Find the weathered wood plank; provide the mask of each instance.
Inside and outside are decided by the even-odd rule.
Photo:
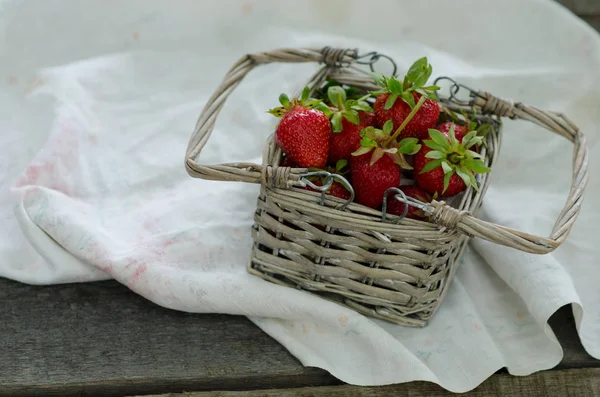
[[[119,396],[137,393],[176,392],[188,390],[246,389],[308,386],[340,383],[325,371],[304,367],[280,345],[243,317],[222,315],[196,315],[162,308],[142,298],[116,282],[35,287],[0,279],[0,396]]]
[[[161,308],[137,295],[115,282],[36,287],[0,279],[0,396],[109,396],[207,390],[241,390],[331,385],[341,383],[323,370],[304,367],[280,345],[243,317],[222,315],[198,315]],[[566,351],[561,368],[596,367],[600,364],[585,353],[576,334],[570,308],[563,308],[550,321]]]
[[[556,0],[575,13],[582,16],[591,16],[600,15],[600,1],[596,0]]]
[[[460,395],[467,397],[496,397],[500,396],[539,397],[591,397],[600,395],[600,369],[565,370],[539,373],[526,377],[516,377],[505,374],[499,374],[490,378],[473,391]],[[225,391],[154,395],[145,397],[317,397],[387,397],[391,396],[414,397],[452,397],[457,395],[446,391],[435,385],[427,383],[415,383],[378,387],[333,386],[325,387],[315,387],[281,390]]]

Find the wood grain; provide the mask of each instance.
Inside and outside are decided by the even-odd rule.
[[[116,282],[109,282],[36,287],[0,279],[0,396],[121,396],[126,394],[168,392],[191,390],[246,389],[336,384],[340,382],[324,371],[304,367],[280,345],[243,317],[220,315],[200,315],[168,310],[149,302]]]
[[[207,390],[231,390],[333,385],[341,383],[323,370],[304,367],[280,345],[243,317],[222,315],[196,315],[162,308],[142,298],[116,282],[109,282],[36,287],[0,279],[0,396],[109,396]],[[550,321],[565,351],[565,357],[560,368],[598,367],[600,362],[590,357],[583,349],[576,334],[570,307],[564,307]]]
[[[492,376],[473,391],[460,395],[467,397],[498,397],[503,396],[510,397],[514,396],[525,397],[590,397],[600,395],[600,369],[584,369],[580,370],[564,370],[534,374],[527,377],[516,377],[504,374]],[[421,382],[378,387],[333,386],[327,387],[315,387],[281,390],[227,391],[156,395],[147,397],[387,397],[391,396],[414,397],[453,397],[457,395],[444,390],[433,384]]]

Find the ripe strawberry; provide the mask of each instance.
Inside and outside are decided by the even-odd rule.
[[[469,132],[467,129],[468,127],[464,126],[451,122],[443,122],[434,128],[446,135],[448,134],[452,126],[454,126],[454,132],[456,139],[461,143],[465,135]]]
[[[325,167],[329,153],[331,129],[331,125],[327,116],[323,111],[314,108],[322,103],[316,100],[309,100],[309,90],[306,86],[300,99],[295,98],[290,100],[286,94],[281,94],[279,99],[282,107],[271,109],[269,113],[282,118],[275,132],[275,141],[281,148],[299,167],[306,168],[312,167],[319,168]]]
[[[477,131],[470,131],[463,139],[461,144],[454,135],[454,127],[452,126],[447,134],[434,129],[429,132],[431,139],[423,141],[424,145],[414,157],[414,176],[415,183],[429,194],[448,197],[458,194],[471,184],[478,191],[478,185],[474,173],[486,173],[490,171],[480,159],[480,155],[469,148],[481,142],[484,138],[477,135]]]
[[[329,190],[326,194],[340,198],[344,200],[350,200],[351,194],[344,185],[336,181],[334,181]],[[316,180],[311,182],[317,186],[323,186],[323,180]],[[318,191],[307,185],[304,189],[312,191]]]
[[[394,77],[387,77],[383,75],[375,75],[375,82],[384,89],[373,93],[377,95],[374,107],[378,126],[382,126],[386,121],[393,120],[395,130],[403,126],[401,137],[414,137],[420,139],[427,139],[428,129],[433,127],[437,124],[440,113],[440,108],[434,91],[440,88],[436,86],[424,86],[432,72],[432,67],[427,62],[427,58],[423,57],[413,64],[402,81]]]
[[[331,120],[333,135],[332,133],[329,157],[329,164],[333,164],[342,159],[348,159],[352,153],[360,147],[361,136],[360,135],[361,130],[368,126],[373,125],[372,121],[374,117],[373,110],[365,99],[370,95],[353,100],[346,100],[346,92],[341,86],[332,86],[328,88],[327,95],[329,100],[332,105],[332,110],[328,115]]]
[[[430,195],[420,188],[413,185],[405,185],[398,188],[408,197],[411,197],[424,203],[427,203],[431,201]],[[387,203],[387,212],[395,215],[402,216],[405,210],[406,204],[396,199],[389,195]],[[422,220],[426,217],[424,211],[414,206],[409,205],[406,215],[407,218]]]
[[[397,143],[390,134],[393,122],[389,121],[384,126],[383,131],[372,127],[367,127],[362,133],[361,148],[352,154],[350,161],[351,174],[356,202],[374,208],[379,208],[382,204],[385,191],[389,188],[399,186],[401,177],[401,166],[409,167],[404,158],[404,154],[414,154],[420,147],[415,138],[409,138]]]
[[[283,167],[289,167],[294,168],[299,166],[294,162],[294,161],[290,159],[290,157],[286,155],[287,156],[284,156],[280,163],[280,166]]]

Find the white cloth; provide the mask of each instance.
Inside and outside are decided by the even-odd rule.
[[[323,368],[350,384],[375,385],[425,379],[457,393],[473,389],[502,366],[515,376],[555,367],[564,354],[546,320],[561,306],[572,302],[580,337],[588,353],[600,359],[600,306],[597,226],[600,222],[599,129],[600,121],[600,39],[593,30],[554,2],[517,0],[401,1],[183,1],[135,0],[115,3],[90,0],[5,1],[0,1],[0,187],[0,276],[33,284],[71,283],[113,278],[157,304],[177,310],[202,313],[229,313],[247,316],[305,364]],[[205,181],[188,177],[183,166],[185,148],[199,112],[230,66],[243,54],[281,47],[320,47],[326,45],[357,47],[364,51],[379,50],[397,59],[401,73],[419,56],[428,55],[436,76],[449,75],[468,85],[544,108],[563,111],[573,119],[589,137],[591,177],[581,215],[568,240],[552,255],[534,256],[474,239],[467,252],[444,304],[427,329],[413,329],[373,320],[300,291],[270,284],[245,272],[251,246],[250,227],[258,189],[256,185]],[[481,217],[525,231],[547,235],[564,202],[570,181],[571,146],[566,140],[525,122],[507,121],[501,153]],[[278,93],[298,90],[317,65],[264,65],[249,74],[225,106],[200,162],[259,161],[263,143],[277,121],[264,111],[276,104]]]

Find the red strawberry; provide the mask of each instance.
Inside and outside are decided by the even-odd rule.
[[[434,128],[446,135],[448,134],[452,126],[454,125],[454,132],[456,139],[461,143],[464,137],[467,133],[467,127],[459,125],[455,123],[451,122],[443,122]]]
[[[463,138],[462,143],[457,141],[452,126],[447,134],[431,129],[430,134],[431,140],[424,140],[424,144],[414,158],[414,179],[417,185],[430,194],[449,197],[457,194],[464,190],[468,184],[478,190],[478,185],[474,173],[486,173],[490,171],[480,159],[480,154],[468,149],[482,141],[482,137],[476,135],[477,131],[471,131]]]
[[[414,137],[420,139],[424,139],[427,137],[428,129],[435,126],[439,118],[440,110],[438,103],[431,99],[426,99],[411,121],[404,127],[401,137]],[[374,110],[377,118],[377,124],[381,126],[386,121],[391,119],[394,123],[394,128],[398,128],[408,116],[412,110],[409,104],[401,100],[396,100],[392,106],[386,110],[385,106],[389,98],[390,94],[381,94],[377,96],[374,106]],[[413,92],[414,102],[418,102],[422,96]]]
[[[424,203],[427,203],[431,201],[431,196],[417,186],[410,185],[406,185],[399,188],[407,197],[411,197]],[[387,203],[387,212],[395,215],[402,216],[405,210],[405,204],[389,195]],[[416,219],[425,219],[425,213],[420,209],[414,206],[409,205],[406,216],[407,218]]]
[[[284,156],[280,163],[280,166],[283,167],[289,167],[294,168],[298,166],[293,160],[291,160],[289,156]]]
[[[363,124],[362,119],[369,119],[369,116],[361,116],[365,114],[369,115],[374,113],[359,112],[359,116],[361,120],[361,124],[359,125],[354,124],[344,118],[341,123],[342,124],[342,128],[341,132],[335,133],[332,134],[329,158],[329,163],[332,164],[342,159],[346,159],[350,158],[352,152],[356,151],[360,146],[361,137],[360,133],[365,127],[374,125],[365,123]]]
[[[361,137],[360,133],[362,129],[373,124],[374,115],[370,106],[365,100],[369,95],[355,100],[347,100],[345,90],[341,87],[337,86],[333,86],[328,89],[327,94],[329,101],[333,104],[332,112],[328,115],[331,119],[332,129],[333,133],[331,139],[331,143],[329,157],[329,163],[334,164],[340,160],[349,158],[352,152],[356,151],[360,146]]]
[[[389,188],[399,186],[401,177],[401,166],[408,167],[403,154],[412,154],[420,148],[415,138],[404,139],[399,145],[391,136],[392,122],[388,121],[382,131],[373,127],[367,127],[363,132],[363,138],[361,142],[362,147],[352,154],[350,165],[352,182],[356,197],[355,202],[374,208],[379,208],[382,204],[385,191]]]
[[[334,181],[327,194],[340,198],[344,200],[350,200],[351,194],[344,185],[338,182]],[[322,186],[323,182],[321,180],[312,181],[312,183],[317,186]],[[318,191],[307,185],[304,189],[312,191]]]
[[[375,77],[376,83],[381,86],[382,90],[375,92],[377,96],[374,106],[378,126],[382,126],[387,121],[391,119],[394,123],[393,129],[398,129],[402,126],[401,138],[410,137],[421,139],[426,139],[428,135],[428,129],[433,128],[437,124],[440,113],[440,109],[434,91],[440,88],[436,86],[424,86],[432,72],[432,68],[427,61],[427,57],[422,57],[411,66],[402,82],[395,77],[388,77],[381,75]]]
[[[320,103],[315,100],[309,100],[309,89],[305,88],[300,99],[295,98],[291,100],[284,94],[279,95],[282,107],[271,109],[269,113],[282,118],[275,132],[275,141],[281,148],[299,167],[306,168],[312,167],[319,168],[326,167],[330,144],[331,126],[327,115],[320,110],[312,108]]]

